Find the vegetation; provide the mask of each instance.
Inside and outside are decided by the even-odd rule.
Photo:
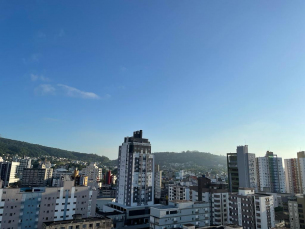
[[[14,155],[18,154],[18,156],[25,156],[41,158],[45,156],[51,156],[63,158],[67,158],[71,160],[77,160],[91,162],[98,162],[106,164],[111,162],[109,158],[104,156],[100,156],[95,154],[89,154],[70,151],[49,147],[14,140],[2,138],[0,138],[0,156],[9,155]]]
[[[184,151],[180,153],[170,152],[163,152],[155,153],[155,164],[159,164],[163,168],[173,168],[178,170],[181,169],[186,169],[195,173],[200,172],[210,172],[213,174],[226,171],[227,162],[225,156],[220,156],[209,153],[194,151]]]

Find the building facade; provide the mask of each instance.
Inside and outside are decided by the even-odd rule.
[[[88,177],[88,186],[96,187],[98,188],[102,186],[102,183],[101,183],[103,175],[102,174],[102,168],[100,168],[95,164],[97,163],[89,163],[91,164],[82,169],[81,174]]]
[[[24,187],[28,186],[33,187],[41,187],[49,185],[51,185],[52,176],[53,170],[52,168],[47,169],[35,168],[29,169],[25,168],[27,169],[23,169],[23,175],[21,181],[21,185]]]
[[[228,153],[227,156],[228,173],[229,189],[230,192],[237,192],[239,187],[247,187],[254,188],[257,192],[257,175],[255,158],[255,154],[252,153],[248,153],[248,146],[247,145],[243,146],[238,146],[236,152],[237,153]]]
[[[17,178],[17,169],[20,163],[18,162],[0,162],[0,175],[2,182],[3,180],[2,187],[9,187],[10,184],[15,183],[19,181],[19,178]]]
[[[255,194],[253,188],[240,188],[238,193],[230,193],[229,201],[230,215],[231,224],[235,224],[247,228],[259,229],[257,228],[267,229],[272,229],[275,225],[275,217],[273,201],[273,196],[266,194]]]
[[[160,169],[159,165],[155,165],[154,178],[155,180],[154,185],[155,199],[159,199],[161,198],[161,194],[162,180],[162,171]]]
[[[153,229],[178,228],[183,228],[184,225],[192,224],[197,227],[204,227],[210,225],[210,211],[209,204],[204,202],[195,202],[183,200],[176,200],[171,202],[167,206],[163,205],[151,207],[150,216],[150,228]]]
[[[21,158],[23,159],[19,159],[16,161],[20,163],[18,167],[17,168],[17,177],[20,179],[22,179],[23,169],[27,169],[31,168],[31,158]]]
[[[291,200],[288,201],[289,220],[289,228],[294,229],[298,229],[305,228],[305,219],[304,215],[305,211],[305,195],[303,194],[298,194],[294,197],[289,199]]]
[[[116,202],[122,205],[131,206],[151,205],[154,204],[154,158],[151,152],[151,146],[150,142],[146,139],[142,138],[142,130],[133,133],[133,137],[125,137],[124,142],[119,148],[118,163],[118,176],[117,187]]]
[[[276,193],[285,193],[286,191],[285,178],[284,170],[282,162],[282,158],[279,158],[272,152],[267,151],[265,157],[260,157],[256,158],[258,183],[258,190],[260,191]]]
[[[293,158],[289,159],[284,159],[285,170],[285,174],[286,192],[288,193],[292,193],[296,194],[297,193],[301,193],[301,187],[299,175],[301,173],[299,172],[298,159],[296,158]]]
[[[73,181],[69,182],[65,182],[64,187],[57,188],[51,187],[19,188],[0,189],[0,229],[17,228],[42,228],[42,223],[45,222],[51,221],[72,220],[74,214],[79,214],[83,217],[94,217],[95,215],[97,191],[90,189],[87,187],[73,187]]]
[[[191,200],[190,193],[190,187],[180,185],[176,184],[170,184],[172,185],[168,185],[168,199],[169,201],[180,200]]]

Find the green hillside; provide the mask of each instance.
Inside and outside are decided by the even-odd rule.
[[[183,167],[187,169],[191,168],[195,168],[208,169],[217,167],[220,165],[224,169],[225,169],[227,164],[226,157],[224,156],[220,156],[209,153],[194,151],[187,151],[185,152],[180,153],[170,152],[163,152],[155,153],[155,164],[160,164],[158,165],[167,167],[172,166],[177,163],[179,168],[183,168]]]
[[[97,162],[106,163],[110,162],[109,158],[104,156],[100,156],[95,154],[90,154],[82,153],[71,151],[64,150],[50,147],[42,146],[37,144],[33,144],[25,142],[8,139],[4,138],[0,138],[0,157],[7,154],[12,155],[24,156],[35,157],[50,156],[66,158],[73,160],[78,160],[90,162],[92,161]]]

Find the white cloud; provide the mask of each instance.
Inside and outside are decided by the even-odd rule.
[[[101,99],[101,97],[96,94],[92,92],[88,92],[82,91],[76,88],[61,84],[56,85],[60,87],[65,91],[65,92],[67,96],[72,97],[78,97],[88,99]],[[106,98],[109,98],[110,96],[111,95],[106,95]]]
[[[38,75],[32,74],[30,76],[32,81],[39,81],[37,80],[41,81],[48,82],[50,81],[50,79],[42,75]]]
[[[56,89],[51,85],[49,84],[43,84],[39,85],[39,86],[35,88],[35,92],[38,94],[43,95],[51,94],[55,94]]]

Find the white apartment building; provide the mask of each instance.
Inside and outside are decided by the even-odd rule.
[[[188,225],[192,224],[197,227],[204,227],[210,225],[210,208],[209,203],[201,202],[195,202],[183,200],[170,201],[168,206],[163,205],[151,207],[150,214],[150,228],[153,229],[179,228],[183,228],[184,225]]]
[[[298,194],[293,197],[290,197],[290,199],[288,201],[289,222],[289,228],[296,229],[305,228],[305,219],[304,215],[305,209],[305,195],[303,194]]]
[[[10,183],[11,184],[19,181],[19,178],[17,178],[17,169],[20,164],[19,162],[0,162],[0,175],[1,179],[3,182],[3,187],[8,187]]]
[[[275,225],[275,217],[273,200],[273,196],[268,194],[255,194],[254,189],[250,188],[240,188],[238,193],[230,193],[229,202],[230,200],[230,219],[232,224],[236,224],[245,228],[268,229],[272,229]]]
[[[178,185],[177,184],[173,184],[168,186],[168,199],[169,201],[178,200],[189,200],[191,199],[190,192],[190,187]]]
[[[146,139],[142,138],[142,130],[133,132],[133,137],[125,137],[124,141],[119,148],[118,163],[118,177],[117,181],[118,187],[116,197],[116,203],[126,206],[154,205],[154,188],[155,184],[154,177],[154,157],[151,153],[151,146],[150,142]]]
[[[284,170],[282,162],[282,158],[279,158],[272,152],[267,151],[265,157],[260,157],[256,158],[258,182],[258,190],[260,191],[276,193],[285,193],[286,191],[285,178]]]
[[[81,170],[81,174],[85,176],[88,176],[88,186],[100,188],[99,187],[103,186],[101,185],[103,184],[99,181],[101,181],[103,176],[102,175],[102,168],[99,168],[96,164],[96,163],[91,162],[90,165],[87,166]]]

